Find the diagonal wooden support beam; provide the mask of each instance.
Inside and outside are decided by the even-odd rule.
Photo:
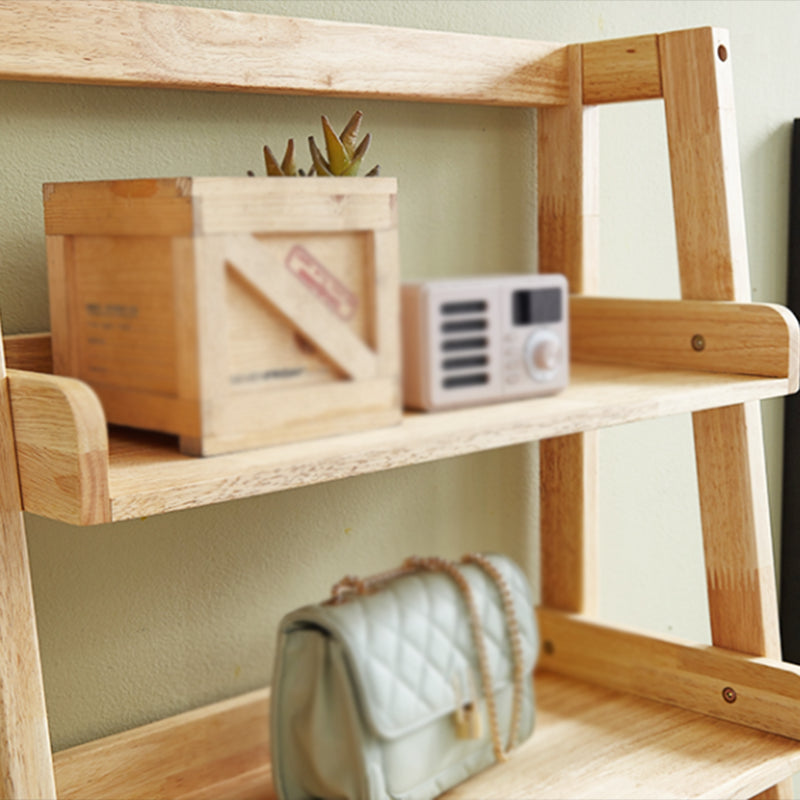
[[[682,294],[685,299],[750,301],[750,291],[730,61],[730,46],[725,32],[706,28],[663,35],[659,38]],[[775,581],[759,406],[752,404],[695,413],[694,418],[695,440],[713,643],[755,655],[781,658]]]

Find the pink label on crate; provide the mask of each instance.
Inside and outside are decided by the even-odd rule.
[[[357,308],[358,298],[316,258],[307,250],[300,245],[294,245],[285,259],[285,265],[302,283],[322,300],[336,315],[345,320],[351,319]]]

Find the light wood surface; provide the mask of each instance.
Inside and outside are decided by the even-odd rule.
[[[3,337],[3,348],[5,352],[7,368],[45,373],[52,373],[53,369],[51,339],[50,333],[45,332],[34,334],[23,334],[11,335]]]
[[[316,232],[383,230],[396,227],[398,220],[397,200],[398,182],[394,177],[329,177],[318,179],[287,181],[273,177],[191,178],[191,190],[195,200],[194,233],[203,235],[247,233]],[[304,214],[297,214],[297,206],[303,207]]]
[[[9,370],[9,386],[12,399],[12,413],[18,460],[26,465],[19,473],[23,508],[28,497],[35,503],[47,503],[53,510],[53,516],[70,523],[82,525],[105,521],[111,516],[108,488],[108,439],[102,408],[94,392],[85,384],[78,380],[25,371]]]
[[[254,800],[273,796],[269,767],[269,692],[266,688],[57,753],[54,758],[59,800],[122,800],[162,799]]]
[[[583,102],[588,105],[635,100],[653,99],[661,97],[661,80],[657,34],[618,39],[583,44]]]
[[[493,767],[444,795],[448,798],[503,800],[622,798],[747,798],[800,767],[800,744],[787,739],[545,671],[536,674],[537,718],[533,736],[503,765]],[[133,800],[138,798],[196,800],[223,796],[232,800],[274,800],[268,760],[268,694],[265,690],[55,754],[56,775],[60,800]]]
[[[47,184],[44,192],[54,371],[82,379],[94,388],[111,423],[178,435],[182,452],[200,456],[395,424],[400,420],[399,303],[397,236],[397,181],[393,178],[342,178],[295,180],[276,178],[180,178]]]
[[[55,796],[50,746],[27,546],[13,442],[14,434],[10,403],[10,392],[3,353],[0,346],[0,439],[6,446],[0,448],[0,797],[33,800],[46,800]]]
[[[290,231],[298,232],[384,229],[397,224],[397,179],[389,177],[360,178],[344,177],[288,181],[272,177],[183,177],[49,183],[43,187],[46,236],[177,236]],[[300,202],[306,213],[298,216],[294,210]]]
[[[619,424],[785,394],[787,380],[674,371],[662,371],[616,365],[575,365],[570,386],[559,395],[480,407],[425,414],[406,413],[398,426],[203,458],[181,455],[173,438],[114,428],[109,438],[110,466],[108,474],[89,473],[101,485],[96,489],[82,488],[78,476],[61,484],[76,491],[75,507],[69,517],[78,516],[82,497],[104,491],[102,484],[107,481],[110,509],[109,521],[139,517],[235,499],[515,444],[584,432]],[[26,510],[45,516],[59,516],[49,501],[50,482],[57,476],[47,472],[45,457],[20,458],[20,473],[33,489],[25,494]],[[99,414],[92,420],[76,417],[76,424],[105,430],[105,420]],[[15,381],[11,381],[12,403],[25,404],[25,394],[14,395]],[[84,434],[92,441],[91,429]]]
[[[645,697],[800,741],[800,717],[797,706],[800,701],[800,667],[773,659],[750,656],[730,649],[687,642],[673,637],[620,628],[578,616],[540,607],[538,617],[542,643],[541,667],[579,679]]]
[[[566,276],[572,294],[591,293],[597,289],[599,261],[599,115],[597,109],[584,106],[582,97],[583,51],[578,45],[568,48],[570,84],[569,103],[564,107],[538,110],[538,198],[539,269],[543,272],[560,272]],[[597,606],[597,499],[598,495],[597,436],[594,431],[582,431],[566,437],[547,437],[539,446],[541,591],[544,604],[565,610],[591,612]]]
[[[726,32],[708,28],[661,36],[660,45],[682,293],[683,298],[747,302],[751,299],[734,108],[730,47]],[[748,407],[711,409],[693,418],[713,640],[716,644],[752,654],[780,658],[777,605],[760,413],[756,404]]]
[[[749,302],[751,296],[734,101],[730,44],[726,32],[710,28],[663,35],[659,40],[682,298]],[[694,414],[694,434],[712,637],[715,644],[751,654],[780,658],[781,649],[760,408],[756,403],[735,407],[714,409]],[[791,786],[786,780],[769,791],[772,798],[791,798]]]
[[[698,468],[698,477],[712,636],[715,644],[751,654],[780,658],[781,652],[774,565],[763,449],[763,438],[760,410],[757,404],[746,404],[694,413],[694,434]]]
[[[377,372],[377,356],[367,343],[339,319],[321,315],[318,298],[277,261],[269,250],[252,236],[228,236],[225,243],[226,261],[232,270],[238,273],[259,296],[286,318],[301,332],[308,342],[322,352],[347,376],[356,380],[374,377]]]
[[[727,32],[710,27],[661,35],[659,41],[677,246],[683,299],[751,301],[734,102],[731,52]],[[720,48],[724,48],[725,60],[720,59]]]
[[[3,0],[0,4],[0,24],[4,45],[0,54],[0,78],[10,79],[209,90],[223,90],[440,101],[493,105],[528,105],[562,103],[567,89],[563,47],[558,44],[497,37],[394,28],[132,2],[110,3],[103,0]],[[36,42],[34,58],[31,43]]]
[[[714,374],[738,358],[710,345],[733,340],[715,305],[702,356],[711,366],[687,372],[694,355],[640,315],[631,322],[655,360],[674,359],[669,370],[640,365],[574,364],[572,385],[558,397],[427,415],[407,415],[397,427],[202,459],[180,455],[172,438],[115,431],[106,449],[105,418],[85,386],[21,372],[2,382],[13,408],[13,434],[7,404],[0,396],[0,422],[6,443],[16,436],[23,500],[17,494],[13,448],[5,447],[0,466],[4,582],[0,586],[0,619],[13,636],[0,650],[0,789],[11,798],[54,795],[20,508],[82,524],[143,516],[540,439],[545,490],[557,504],[543,505],[544,595],[550,605],[593,611],[596,471],[592,430],[682,412],[694,412],[713,637],[738,651],[776,655],[773,589],[758,399],[785,394],[797,387],[796,339],[784,318],[779,358],[760,370],[779,377]],[[664,96],[683,296],[690,300],[750,301],[729,52],[725,33],[708,29],[566,47],[556,44],[240,14],[226,11],[100,0],[0,0],[0,78],[12,79],[367,97],[543,107],[539,113],[540,269],[566,273],[575,292],[592,294],[597,279],[597,103]],[[749,726],[796,734],[797,671],[774,661],[610,629],[548,609],[539,616],[548,645],[542,661],[625,690],[601,689],[563,675],[539,673],[537,733],[508,766],[487,771],[450,797],[747,797],[763,791],[786,797],[786,778],[800,767],[800,744]],[[56,755],[59,794],[64,797],[270,797],[266,731],[267,699],[263,692]],[[109,236],[136,233],[149,213],[157,235],[176,236],[175,251],[188,258],[187,238],[198,223],[209,236],[246,218],[253,203],[223,201],[205,217],[188,203],[186,186],[147,181],[113,189],[126,216],[94,200],[91,230]],[[586,298],[575,305],[579,326],[599,312],[579,346],[589,359],[633,358],[635,350],[621,341],[629,323],[612,306]],[[70,264],[74,243],[67,239],[79,204],[67,195],[47,224],[55,261]],[[14,344],[19,365],[47,363],[43,338]],[[753,368],[764,348],[748,335],[735,370]],[[630,689],[699,708],[703,714],[635,697]],[[197,397],[196,371],[177,369],[177,382]],[[592,330],[611,321],[613,330],[600,348],[590,341]],[[373,332],[380,342],[393,335],[383,322]],[[736,700],[719,708],[726,689],[736,690]],[[678,312],[682,324],[695,323],[687,308]],[[56,298],[68,281],[51,283]],[[59,190],[47,187],[46,207]],[[237,193],[255,186],[242,178]]]
[[[696,369],[712,372],[724,372],[768,376],[790,376],[790,384],[796,388],[800,366],[800,333],[796,318],[783,307],[764,304],[691,301],[655,301],[576,296],[570,300],[570,343],[573,359],[580,361],[599,361],[657,366],[669,369]]]

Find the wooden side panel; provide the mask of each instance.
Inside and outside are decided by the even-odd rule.
[[[614,102],[660,98],[662,93],[658,45],[658,38],[655,34],[589,43],[583,45],[583,102],[588,105]]]
[[[7,367],[13,369],[32,371],[46,373],[53,373],[53,362],[51,336],[49,333],[36,333],[34,334],[20,334],[3,337],[3,345],[5,350]]]
[[[191,191],[192,182],[190,178],[165,178],[153,179],[144,178],[127,180],[66,182],[44,184],[43,199],[45,219],[45,232],[47,236],[64,235],[126,235],[174,236],[191,235],[193,228],[193,213]]]
[[[271,786],[269,760],[268,690],[261,690],[58,753],[54,757],[59,800],[93,800],[149,798],[227,798],[231,800],[251,800],[274,797]]]
[[[599,233],[598,182],[599,148],[598,109],[583,106],[581,85],[582,63],[580,46],[571,46],[569,50],[570,102],[559,109],[540,109],[538,113],[539,270],[566,274],[572,293],[590,293],[596,289]],[[597,604],[596,569],[597,433],[591,432],[541,441],[539,449],[541,482],[540,490],[542,603],[564,610],[592,612]]]
[[[796,386],[800,364],[800,335],[797,319],[783,307],[764,304],[709,301],[655,301],[573,296],[570,311],[570,344],[573,361],[584,361],[636,364],[674,369],[694,369],[710,372],[777,377],[788,377],[792,386]]]
[[[110,521],[111,514],[108,481],[109,465],[107,429],[104,413],[96,395],[87,385],[75,379],[30,372],[11,370],[8,377],[23,504],[27,511],[81,525]]]
[[[55,797],[55,789],[29,564],[18,477],[8,381],[3,354],[0,347],[0,439],[4,445],[0,450],[0,636],[2,640],[0,647],[0,796],[9,800],[44,800]]]
[[[3,32],[3,47],[0,56],[0,78],[13,79],[197,89],[371,97],[497,105],[529,105],[563,103],[567,92],[563,46],[519,39],[392,28],[133,2],[111,3],[101,0],[5,0],[0,5],[0,28]],[[31,59],[31,42],[35,42],[36,57]]]
[[[197,437],[181,437],[181,450],[186,453],[208,455],[390,425],[400,423],[397,228],[364,232],[358,223],[353,231],[339,232],[204,236],[196,239],[203,429]]]
[[[541,666],[572,677],[668,703],[750,727],[800,740],[800,667],[769,659],[754,657],[715,646],[700,645],[665,636],[657,637],[610,626],[578,616],[540,608],[538,616],[541,638],[545,644],[541,657]]]

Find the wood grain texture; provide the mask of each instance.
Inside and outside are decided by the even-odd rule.
[[[596,530],[599,495],[597,475],[598,454],[596,433],[579,433],[545,440],[540,443],[540,515],[542,526],[540,551],[541,567],[541,602],[551,608],[590,614],[596,613],[598,605],[597,543]]]
[[[58,800],[90,800],[158,798],[176,800],[225,798],[229,800],[250,800],[273,797],[269,767],[268,690],[260,690],[54,754]]]
[[[587,43],[583,45],[583,101],[586,105],[660,98],[662,93],[657,34]]]
[[[306,338],[312,345],[325,354],[344,374],[353,379],[363,379],[375,377],[377,370],[376,353],[341,320],[332,315],[323,315],[316,295],[308,291],[307,286],[299,281],[280,263],[273,262],[270,254],[258,240],[251,236],[226,236],[225,259],[230,268],[244,278],[252,289],[288,319]]]
[[[181,455],[173,438],[112,429],[109,445],[110,453],[109,491],[111,506],[110,521],[144,516],[246,497],[510,445],[567,435],[633,421],[692,411],[759,397],[783,395],[787,383],[779,379],[744,378],[689,372],[663,372],[617,365],[578,365],[574,366],[571,384],[561,395],[432,414],[405,414],[402,424],[389,428],[329,437],[203,459]],[[34,512],[52,517],[53,509],[39,505]],[[105,425],[100,417],[94,424]]]
[[[747,302],[751,299],[733,94],[730,48],[726,32],[708,28],[663,35],[659,39],[673,191],[682,298]],[[715,644],[755,655],[781,656],[775,580],[759,406],[753,405],[715,409],[694,415],[694,431],[712,632]]]
[[[44,800],[55,796],[55,789],[31,581],[17,465],[13,444],[15,433],[12,420],[9,386],[2,349],[0,347],[0,440],[6,444],[0,450],[0,636],[2,640],[0,647],[0,796],[9,800]]]
[[[142,178],[138,179],[49,183],[43,187],[46,236],[187,236],[193,234],[250,233],[254,232],[371,230],[391,228],[397,225],[397,179],[389,177],[343,177],[289,181],[272,177],[216,177]],[[298,216],[293,209],[301,202],[306,212]]]
[[[51,337],[49,333],[37,333],[33,334],[17,334],[3,337],[3,347],[5,351],[7,368],[12,369],[48,373],[52,373],[53,365]]]
[[[581,94],[581,47],[571,45],[568,49],[569,57],[570,92],[568,104],[561,107],[541,109],[537,112],[538,140],[537,166],[538,176],[538,209],[539,271],[563,273],[567,279],[571,292],[577,294],[592,294],[597,290],[599,249],[599,113],[597,108],[584,106]]]
[[[755,657],[716,646],[691,643],[674,637],[647,633],[607,625],[585,617],[542,608],[539,612],[540,635],[543,642],[542,667],[582,680],[671,704],[800,741],[800,667],[769,658]],[[727,701],[722,693],[727,687],[734,690]]]
[[[55,372],[85,380],[96,391],[110,423],[177,435],[183,453],[206,455],[398,423],[400,416],[398,294],[397,180],[393,178],[325,178],[292,181],[275,178],[185,178],[49,184],[44,191]]]
[[[694,413],[694,431],[712,635],[715,644],[747,653],[780,659],[781,655],[774,563],[770,525],[760,409],[757,404],[750,403]]]
[[[223,90],[383,98],[521,106],[562,103],[567,92],[563,46],[519,39],[413,30],[131,2],[111,3],[101,0],[4,0],[0,5],[0,22],[4,45],[0,58],[0,77],[7,79],[208,90]]]
[[[791,386],[796,386],[800,367],[800,332],[796,318],[783,307],[765,304],[692,301],[655,301],[573,296],[570,308],[570,344],[572,358],[579,361],[601,361],[658,366],[664,368],[691,369],[789,378]]]
[[[593,292],[597,288],[599,257],[599,117],[597,109],[584,107],[582,85],[582,48],[572,45],[568,50],[570,85],[569,103],[564,107],[538,110],[538,200],[539,268],[541,272],[559,272],[565,274],[571,291],[576,294]],[[597,438],[595,432],[580,432],[564,438],[548,437],[539,446],[540,479],[541,577],[543,602],[565,610],[591,612],[597,605],[596,555],[598,478],[597,467]]]
[[[30,372],[9,370],[9,385],[23,504],[27,510],[47,509],[47,514],[74,524],[90,524],[107,520],[110,514],[108,483],[108,441],[102,408],[94,392],[85,384],[77,380]]]
[[[734,300],[744,302],[751,301],[733,90],[731,59],[727,32],[710,27],[661,35],[659,42],[682,298],[687,299]]]
[[[333,177],[286,181],[280,178],[268,177],[214,178],[183,179],[191,181],[191,191],[194,203],[194,232],[201,235],[252,233],[366,231],[396,228],[398,221],[397,201],[398,187],[397,179],[389,177]],[[303,214],[296,213],[298,206],[302,207]]]
[[[537,717],[534,735],[513,753],[508,763],[488,769],[443,796],[450,799],[516,800],[591,798],[621,800],[625,798],[748,798],[800,766],[800,746],[797,742],[549,672],[536,673]],[[274,800],[268,757],[268,693],[257,692],[94,742],[54,755],[60,800],[135,800],[145,796],[157,800],[203,800],[222,796],[236,800]]]
[[[194,225],[190,178],[142,178],[133,180],[48,183],[43,186],[43,199],[45,219],[45,232],[47,236],[67,235],[126,236],[131,235],[178,236],[191,234]]]

